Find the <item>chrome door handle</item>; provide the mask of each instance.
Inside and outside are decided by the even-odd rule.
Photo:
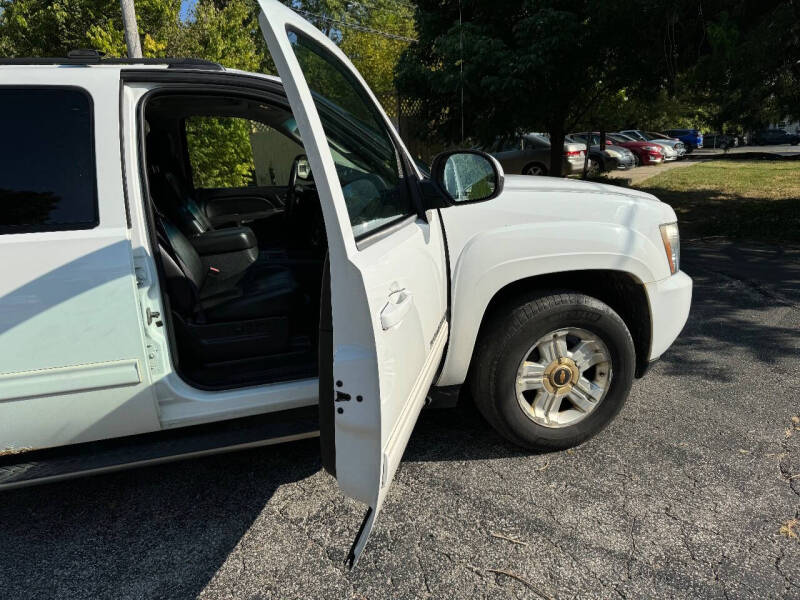
[[[381,325],[383,330],[387,330],[392,328],[399,324],[410,309],[413,303],[413,294],[407,290],[401,290],[391,294],[387,303],[381,311],[380,315]]]

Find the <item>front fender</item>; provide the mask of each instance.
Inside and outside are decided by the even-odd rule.
[[[482,319],[491,300],[500,290],[517,281],[542,275],[585,270],[608,270],[628,273],[642,283],[660,280],[668,276],[669,272],[663,246],[657,246],[652,236],[646,236],[636,229],[616,223],[582,222],[573,220],[528,223],[479,231],[465,240],[461,248],[450,248],[453,256],[451,334],[447,358],[437,385],[441,386],[462,384],[465,380]]]

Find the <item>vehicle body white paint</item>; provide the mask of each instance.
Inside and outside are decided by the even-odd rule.
[[[644,287],[652,316],[650,358],[656,358],[674,341],[688,318],[692,281],[682,273],[671,275],[658,225],[677,220],[672,209],[646,193],[609,186],[554,178],[506,176],[504,191],[494,200],[452,206],[405,219],[385,235],[361,247],[355,242],[335,165],[310,92],[286,34],[288,28],[302,32],[328,49],[366,90],[390,130],[389,119],[348,60],[331,41],[277,0],[261,0],[261,24],[306,147],[320,197],[330,250],[334,333],[334,379],[342,382],[341,391],[364,398],[335,415],[337,481],[347,495],[367,503],[372,509],[364,529],[368,533],[381,507],[430,385],[453,386],[465,382],[480,324],[493,297],[509,284],[544,274],[601,270],[625,273]],[[165,330],[146,315],[166,311],[147,227],[145,192],[141,178],[137,111],[143,97],[160,83],[120,83],[120,66],[3,66],[3,85],[69,85],[84,88],[93,98],[100,224],[93,230],[0,235],[0,261],[8,266],[0,283],[0,451],[63,445],[148,432],[312,405],[318,402],[318,379],[306,379],[233,390],[207,391],[191,387],[176,374]],[[450,263],[451,301],[448,320],[445,232]],[[386,312],[400,297],[405,304],[400,319]],[[367,538],[362,534],[356,547],[356,557]],[[412,175],[422,176],[411,160]],[[440,378],[433,380],[443,357]],[[398,151],[409,155],[400,141]]]
[[[134,292],[136,288],[120,170],[119,115],[119,72],[80,68],[58,68],[4,67],[2,84],[17,86],[67,86],[83,90],[92,97],[99,223],[94,229],[0,235],[0,262],[4,265],[0,288],[0,417],[0,451],[12,448],[39,448],[133,434],[159,427],[143,346],[141,317]],[[130,368],[109,378],[109,363],[135,364],[135,376]],[[75,378],[83,379],[80,391],[76,390]],[[38,393],[31,385],[41,386]]]
[[[673,209],[647,193],[612,186],[571,180],[507,175],[503,195],[490,202],[449,207],[442,212],[447,233],[452,269],[452,307],[451,340],[443,372],[437,382],[440,386],[461,384],[466,378],[474,345],[483,316],[490,301],[502,288],[516,281],[545,274],[596,269],[628,273],[641,283],[655,282],[671,277],[658,224],[676,221]],[[650,301],[668,312],[667,320],[678,328],[658,326],[662,320],[653,323],[653,348],[666,347],[674,340],[688,317],[688,296],[676,315],[657,299]],[[687,293],[691,294],[691,281],[681,278]],[[658,292],[657,288],[646,288],[649,294]]]
[[[424,220],[413,216],[385,236],[362,248],[356,246],[341,184],[323,126],[302,69],[290,43],[289,33],[304,36],[328,51],[366,93],[381,116],[387,131],[392,131],[391,123],[357,70],[330,39],[277,0],[261,0],[260,25],[282,81],[300,131],[317,186],[329,244],[333,330],[333,376],[339,391],[364,400],[338,407],[335,416],[336,478],[344,493],[369,505],[369,519],[355,543],[353,563],[359,556],[383,502],[435,374],[447,340],[447,279],[443,231],[435,210],[427,210]],[[404,297],[408,312],[399,324],[385,330],[381,322],[383,312],[391,308],[392,296],[401,291],[408,292]],[[398,152],[408,154],[401,141],[397,138]]]

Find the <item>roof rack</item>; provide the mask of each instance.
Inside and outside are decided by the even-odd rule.
[[[180,69],[193,69],[223,71],[224,67],[218,63],[196,58],[105,58],[101,52],[93,49],[78,49],[70,51],[66,57],[46,57],[0,58],[0,65],[143,65],[165,65],[169,68]]]

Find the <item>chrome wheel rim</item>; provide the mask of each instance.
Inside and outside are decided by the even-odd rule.
[[[542,168],[538,166],[530,166],[525,169],[525,173],[523,174],[537,176],[542,174]]]
[[[515,393],[520,407],[525,415],[535,423],[548,428],[561,428],[577,424],[596,410],[607,394],[612,378],[611,356],[606,345],[597,335],[581,328],[563,328],[544,335],[526,352],[519,365],[515,385]]]

